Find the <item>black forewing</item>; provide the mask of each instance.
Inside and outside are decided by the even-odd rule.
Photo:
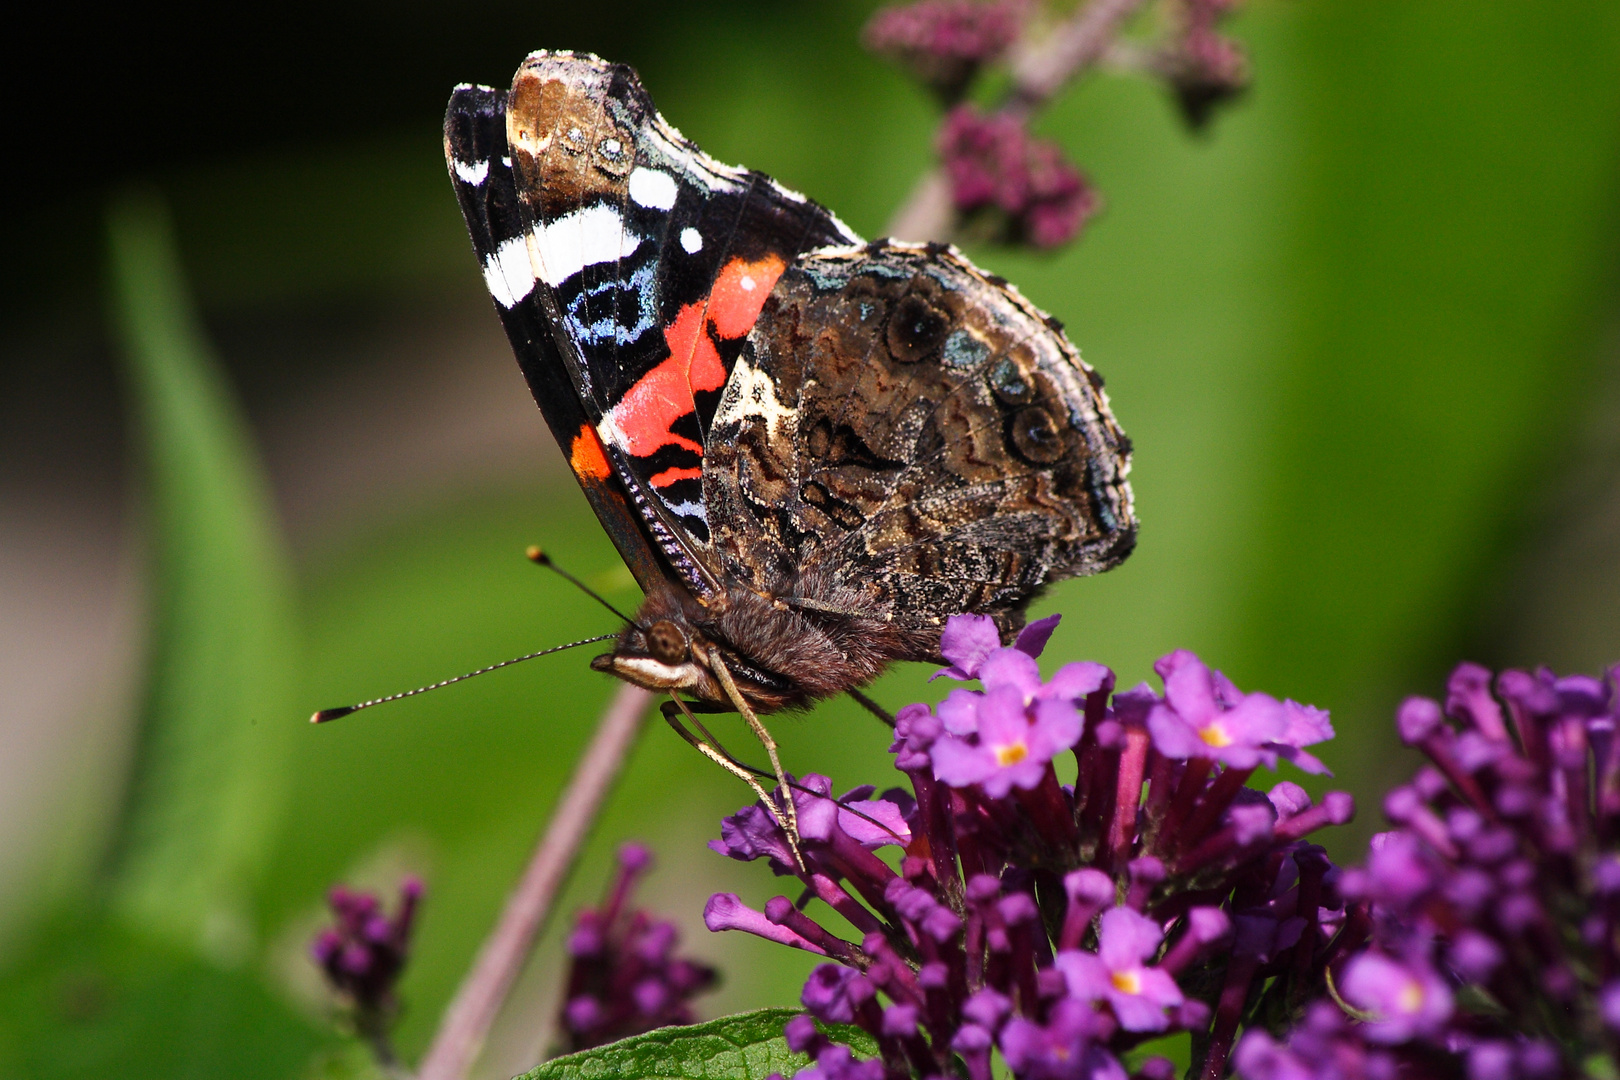
[[[710,301],[727,266],[773,258],[785,267],[806,251],[858,240],[832,213],[757,173],[725,166],[704,154],[661,119],[633,69],[574,54],[540,53],[530,56],[514,82],[508,135],[520,142],[516,178],[519,206],[536,258],[537,292],[548,293],[559,321],[564,364],[572,365],[586,415],[599,424],[610,457],[655,539],[689,585],[703,594],[715,585],[714,575],[702,570],[710,534],[699,471],[714,412],[747,330],[726,335],[708,318]],[[691,360],[694,347],[712,347],[721,369],[694,363],[673,380],[668,362]],[[621,140],[634,148],[630,160],[603,155]],[[580,135],[566,153],[558,149],[576,132]]]
[[[582,430],[594,431],[594,420],[588,415],[552,328],[553,321],[542,308],[543,293],[523,284],[532,278],[523,249],[524,225],[508,152],[504,93],[487,87],[461,86],[454,91],[446,115],[444,133],[447,164],[478,260],[520,368],[545,419],[566,458]],[[662,586],[668,575],[617,478],[582,474],[574,469],[592,507],[644,592]],[[521,256],[521,266],[512,267],[503,261]]]

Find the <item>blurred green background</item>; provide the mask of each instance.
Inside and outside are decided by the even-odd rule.
[[[0,1077],[298,1077],[341,1074],[355,1066],[304,953],[332,881],[390,888],[409,869],[429,882],[399,1042],[414,1059],[494,916],[611,687],[568,653],[315,730],[302,721],[313,708],[375,696],[613,626],[603,613],[521,557],[532,542],[627,606],[636,592],[552,448],[490,311],[442,165],[438,123],[454,81],[504,82],[530,48],[583,47],[638,66],[664,114],[715,156],[769,171],[874,236],[929,161],[935,111],[924,94],[856,44],[871,3],[540,3],[522,5],[285,7],[203,18],[131,10],[92,26],[58,12],[53,32],[8,45],[18,166],[6,172],[8,288],[0,299],[0,669],[7,692],[0,772]],[[1066,323],[1134,439],[1142,544],[1119,571],[1057,587],[1037,611],[1066,614],[1049,659],[1099,658],[1133,684],[1170,648],[1191,647],[1242,685],[1330,708],[1341,736],[1321,754],[1362,801],[1359,823],[1329,846],[1349,858],[1378,822],[1377,793],[1413,768],[1388,735],[1392,707],[1408,692],[1435,693],[1457,659],[1591,669],[1620,656],[1620,8],[1601,0],[1561,4],[1252,0],[1230,26],[1251,52],[1255,86],[1202,137],[1187,134],[1162,87],[1106,72],[1063,96],[1040,122],[1094,178],[1108,207],[1079,243],[1055,256],[972,251]],[[723,889],[760,904],[777,890],[767,874],[702,850],[746,792],[661,729],[648,728],[562,908],[594,898],[619,841],[644,838],[662,860],[648,895],[727,976],[705,1015],[795,1000],[808,957],[700,928],[702,900]],[[775,724],[791,769],[828,772],[843,787],[893,778],[882,731],[842,701]],[[492,1039],[480,1075],[511,1075],[536,1061],[554,999],[556,942],[547,940]],[[872,692],[890,707],[927,695],[924,670],[898,670]]]

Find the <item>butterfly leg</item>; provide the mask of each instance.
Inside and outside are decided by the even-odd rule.
[[[790,791],[790,784],[780,761],[777,744],[741,693],[723,660],[712,650],[707,656],[708,665],[734,705],[766,751],[777,779],[782,796],[788,821],[786,830],[796,852],[799,841],[796,810]]]
[[[791,824],[782,815],[775,800],[764,789],[752,768],[739,761],[723,748],[692,714],[683,700],[674,696],[662,706],[661,711],[666,721],[685,741],[726,770],[746,782],[787,837],[799,870],[804,871],[805,865],[800,850],[795,818]],[[708,742],[689,731],[676,715],[677,711],[682,712],[707,738]],[[785,800],[792,806],[791,794]]]
[[[852,688],[848,692],[851,698],[891,729],[895,728],[896,720],[893,714],[883,708],[872,699],[860,691]]]

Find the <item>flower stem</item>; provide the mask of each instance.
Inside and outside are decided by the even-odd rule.
[[[475,1060],[546,919],[603,801],[644,721],[653,697],[649,691],[627,684],[622,686],[602,715],[597,730],[561,796],[535,852],[443,1018],[418,1072],[418,1080],[463,1080]]]

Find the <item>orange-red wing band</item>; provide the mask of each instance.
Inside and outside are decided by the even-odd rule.
[[[671,430],[676,421],[695,411],[695,392],[721,390],[727,374],[709,331],[722,341],[745,337],[758,318],[764,302],[786,265],[776,254],[753,262],[734,258],[722,268],[707,297],[683,307],[663,332],[671,354],[637,381],[611,411],[614,424],[625,440],[624,450],[636,457],[647,457],[670,445],[702,455],[702,445]],[[649,480],[654,487],[665,487],[681,479],[698,478],[699,470],[672,468],[659,473]]]
[[[601,442],[595,430],[586,423],[573,439],[570,454],[570,466],[581,480],[605,481],[612,473]]]

